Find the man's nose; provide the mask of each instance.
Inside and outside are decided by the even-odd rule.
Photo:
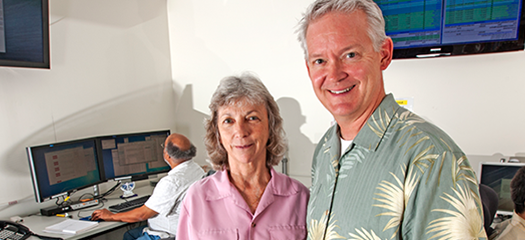
[[[327,80],[332,82],[336,82],[340,81],[344,79],[348,76],[346,72],[344,72],[343,67],[341,62],[336,60],[337,61],[331,61],[328,63],[327,70],[327,77],[326,75]]]

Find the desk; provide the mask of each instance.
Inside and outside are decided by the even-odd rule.
[[[62,234],[55,234],[43,232],[46,227],[60,222],[66,220],[63,217],[34,215],[24,218],[23,225],[27,226],[30,230],[36,234],[44,236],[57,237],[69,240],[74,240],[87,238],[117,229],[128,225],[128,223],[120,222],[100,222],[98,226],[83,232],[74,235]],[[109,201],[104,202],[103,208],[105,208],[125,201],[118,197],[123,193],[119,190],[116,191],[105,198]],[[100,204],[98,207],[88,208],[70,212],[68,213],[73,216],[73,219],[79,219],[78,214],[80,211],[80,217],[84,217],[90,215],[95,210],[101,208]],[[153,187],[149,185],[138,187],[133,191],[140,196],[151,195],[153,191]],[[27,239],[30,240],[38,240],[38,237],[33,236]]]

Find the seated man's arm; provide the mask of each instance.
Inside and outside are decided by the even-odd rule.
[[[92,215],[92,220],[116,221],[127,222],[132,223],[137,222],[144,221],[158,214],[158,213],[144,205],[140,207],[130,211],[119,213],[113,213],[106,209],[95,210]]]

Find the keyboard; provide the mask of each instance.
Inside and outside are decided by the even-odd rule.
[[[149,199],[150,195],[147,195],[137,198],[121,203],[109,206],[108,209],[112,212],[118,213],[127,211],[140,207]]]

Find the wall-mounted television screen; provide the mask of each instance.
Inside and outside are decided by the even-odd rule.
[[[49,25],[48,0],[0,0],[0,66],[15,67],[44,68],[50,68],[49,43]]]
[[[394,59],[405,58],[449,56],[456,55],[498,52],[523,50],[525,37],[525,18],[523,14],[523,0],[374,0],[382,10],[386,25],[386,34],[392,38],[394,45]]]

